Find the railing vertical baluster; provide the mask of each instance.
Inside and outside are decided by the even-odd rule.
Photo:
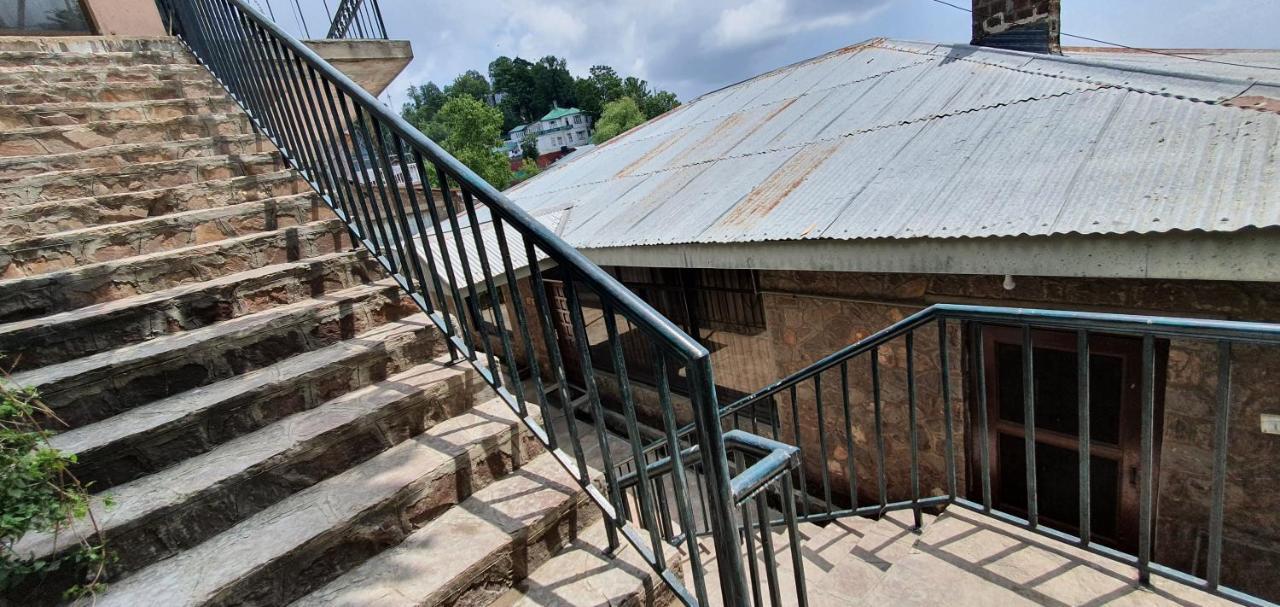
[[[948,495],[952,502],[957,496],[957,476],[954,447],[953,410],[951,398],[950,379],[949,349],[946,318],[940,318],[938,322],[939,352],[939,359],[941,379],[940,388],[944,413],[945,451],[945,464],[946,468]]]
[[[335,95],[328,81],[322,83],[322,90],[336,129],[336,152],[342,163],[338,170],[342,173],[342,187],[346,192],[346,197],[349,202],[347,211],[355,222],[349,220],[348,224],[354,223],[353,234],[358,234],[362,242],[353,243],[353,246],[366,243],[376,257],[376,245],[369,208],[363,183],[365,177],[363,171],[358,171],[356,166],[359,161],[348,142],[348,138],[352,130],[349,116],[345,111],[347,99],[340,91]],[[343,109],[343,113],[338,112],[339,103]]]
[[[394,187],[392,172],[380,139],[380,125],[375,121],[367,120],[366,113],[357,105],[353,110],[360,129],[369,145],[369,163],[372,180],[371,190],[377,195],[372,196],[374,217],[390,250],[383,255],[390,264],[389,272],[408,277],[403,247],[399,246],[400,236],[393,220],[392,201],[385,184],[390,181]]]
[[[799,411],[799,405],[796,386],[792,385],[789,392],[792,406],[792,427],[795,445],[801,448],[801,464],[798,471],[799,479],[797,490],[801,497],[801,511],[806,519],[809,515],[809,502],[806,470],[807,466],[804,456],[802,434]]]
[[[411,181],[406,181],[406,189],[410,210],[421,246],[421,259],[417,260],[417,265],[423,287],[423,297],[429,304],[432,298],[427,291],[425,277],[421,276],[423,261],[426,261],[426,269],[435,294],[435,305],[447,327],[447,331],[451,334],[453,330],[447,309],[447,304],[443,291],[441,282],[429,244],[429,232],[425,224],[415,189]],[[403,143],[399,137],[394,138],[397,161],[401,167],[419,166],[409,162],[404,152]],[[418,257],[417,248],[410,246],[410,254]],[[431,185],[422,179],[423,188],[429,191]],[[454,348],[450,340],[449,347]],[[425,171],[418,174],[425,175]],[[412,245],[412,238],[408,244]]]
[[[914,330],[906,332],[905,340],[907,363],[908,419],[909,426],[910,468],[910,479],[914,525],[917,530],[922,527],[922,514],[920,504],[919,455],[916,382],[915,378],[914,353]]]
[[[467,293],[465,304],[471,318],[470,323],[479,335],[479,344],[470,342],[472,360],[476,360],[476,350],[478,346],[483,347],[488,369],[497,386],[501,387],[501,380],[496,368],[492,350],[482,316],[478,308],[479,304],[475,280],[459,224],[460,217],[456,209],[447,173],[442,166],[436,165],[437,175],[441,185],[441,194],[461,269],[461,277],[451,268],[450,273],[454,280],[454,289],[465,288]],[[457,285],[459,278],[463,284]]]
[[[457,276],[453,268],[444,233],[445,229],[436,206],[430,185],[425,161],[420,151],[415,150],[412,155],[424,187],[423,191],[431,226],[431,230],[434,234],[441,261],[441,269],[432,271],[438,276],[442,273],[448,283],[453,307],[451,315],[447,306],[441,303],[442,313],[445,317],[446,327],[451,336],[455,335],[451,317],[455,315],[458,328],[457,335],[468,350],[462,354],[468,359],[474,359],[473,339],[467,322],[465,309]],[[422,239],[424,250],[429,250],[428,236],[424,234]],[[549,436],[553,436],[554,432],[548,432]]]
[[[1224,507],[1226,483],[1227,455],[1230,447],[1228,441],[1229,434],[1231,399],[1231,369],[1232,347],[1230,341],[1220,340],[1218,346],[1217,400],[1215,410],[1214,435],[1214,452],[1209,531],[1209,542],[1206,578],[1209,590],[1216,590],[1221,582],[1221,568],[1223,540]]]
[[[1080,329],[1077,333],[1077,379],[1078,413],[1078,473],[1079,477],[1078,496],[1078,506],[1079,534],[1081,545],[1087,547],[1091,541],[1091,433],[1090,357],[1088,332]]]
[[[272,46],[277,49],[283,78],[283,83],[293,101],[299,118],[298,122],[303,130],[301,135],[308,145],[308,163],[307,170],[313,181],[318,192],[332,197],[335,186],[329,176],[321,159],[323,146],[317,140],[318,131],[312,120],[309,106],[303,93],[303,83],[299,81],[300,76],[294,72],[294,63],[290,59],[297,60],[297,56],[289,49],[277,44]]]
[[[723,600],[728,605],[740,605],[747,599],[743,594],[743,567],[731,492],[728,459],[724,456],[727,452],[720,424],[719,403],[716,397],[714,379],[710,364],[709,353],[688,362],[687,375],[701,455],[701,462],[707,484],[710,516],[707,520],[712,531],[719,568]]]
[[[841,361],[840,368],[842,405],[845,425],[847,465],[846,472],[849,489],[849,495],[850,509],[856,511],[858,504],[857,481],[854,434],[849,391],[848,366],[847,361]]]
[[[771,607],[781,607],[782,603],[780,584],[777,573],[778,568],[775,555],[772,534],[771,516],[768,509],[767,492],[762,492],[753,499],[757,510],[757,516],[762,526],[762,538],[761,542],[765,565],[764,569],[770,598]]]
[[[1154,506],[1154,394],[1155,390],[1154,339],[1151,334],[1145,334],[1142,343],[1142,385],[1139,485],[1139,527],[1138,570],[1140,583],[1149,585],[1152,539],[1152,521]]]
[[[397,237],[400,245],[395,248],[399,249],[402,265],[402,273],[411,293],[414,289],[413,285],[416,278],[422,296],[426,301],[428,292],[421,265],[421,261],[413,251],[411,229],[404,211],[405,202],[400,193],[400,188],[393,177],[392,163],[387,151],[389,146],[381,128],[374,128],[379,160],[386,169],[387,182],[394,204],[387,217],[388,222],[393,228],[393,232],[398,232]],[[412,190],[412,184],[406,181],[405,190]],[[402,163],[401,167],[402,173],[407,174],[408,170]],[[391,135],[397,142],[400,137]]]
[[[824,505],[827,514],[832,513],[832,494],[828,459],[829,455],[827,437],[827,427],[825,421],[825,415],[822,397],[821,373],[814,376],[815,402],[815,407],[817,419],[820,452],[821,478],[823,487]]]
[[[384,249],[387,241],[385,230],[377,212],[378,205],[373,185],[370,181],[369,169],[365,162],[365,151],[369,147],[368,138],[359,122],[353,119],[353,110],[357,111],[354,116],[359,119],[358,105],[345,103],[345,99],[340,98],[338,103],[345,127],[352,140],[353,154],[358,175],[352,175],[364,215],[366,228],[365,239],[373,248],[374,255],[385,259]],[[363,146],[360,142],[366,142]]]
[[[985,352],[985,337],[982,325],[974,324],[971,329],[974,352],[973,372],[976,378],[978,407],[977,405],[978,431],[977,443],[979,447],[980,473],[980,480],[984,512],[990,513],[992,509],[992,495],[990,457],[991,438],[989,433],[988,418],[988,403],[986,381]]]
[[[607,480],[607,490],[616,512],[621,513],[624,509],[616,478],[606,431],[606,421],[595,373],[589,338],[586,328],[582,307],[575,282],[575,275],[566,276],[564,285],[571,327],[577,347],[592,416],[595,436],[602,460],[603,471]],[[616,531],[617,520],[606,520],[610,549],[619,546]]]
[[[509,392],[520,383],[515,363],[515,358],[510,338],[507,332],[497,291],[493,279],[493,274],[488,258],[487,245],[483,238],[481,225],[478,220],[473,197],[464,189],[461,194],[477,252],[486,292],[489,300],[490,313],[494,320],[496,329],[510,380]],[[499,373],[495,368],[494,373]],[[498,219],[493,217],[494,222]]]
[[[533,348],[532,337],[515,273],[502,219],[496,215],[493,219],[495,236],[499,245],[499,252],[503,262],[503,269],[507,282],[516,326],[520,329],[521,338],[540,407],[545,408],[546,398],[540,372],[540,367]],[[524,414],[526,396],[523,383],[513,379],[521,405],[521,414]],[[527,264],[539,263],[536,259],[528,259]]]
[[[1034,366],[1033,357],[1033,340],[1030,325],[1024,325],[1022,329],[1022,388],[1024,419],[1024,440],[1025,448],[1027,520],[1033,528],[1038,526],[1038,499],[1036,463]]]
[[[564,417],[578,471],[579,480],[583,482],[589,481],[584,451],[580,440],[568,384],[567,372],[552,319],[541,269],[538,263],[530,263],[530,288],[534,295],[535,305],[542,328],[544,344],[548,352],[549,361],[556,383],[561,405],[561,412]],[[549,437],[555,435],[553,416],[544,412]],[[536,259],[534,246],[530,239],[525,239],[526,253],[530,260]]]
[[[616,379],[620,390],[628,441],[631,447],[632,461],[637,462],[637,490],[639,497],[642,523],[649,532],[658,569],[667,569],[663,546],[662,531],[658,522],[654,517],[656,507],[651,481],[645,461],[642,439],[640,435],[634,400],[618,333],[613,308],[603,304],[602,309],[606,330],[606,339],[609,345]],[[611,475],[613,469],[608,452],[607,441],[602,443],[606,464],[606,471]],[[602,415],[597,422],[598,430],[603,436],[604,420]],[[624,505],[625,501],[619,495],[618,500],[619,505]],[[611,485],[616,487],[616,480],[612,480]]]
[[[798,530],[794,502],[793,489],[790,475],[782,474],[782,504],[784,521],[786,522],[795,583],[798,607],[807,607],[807,586],[804,574],[802,549],[800,536]]]
[[[350,199],[351,192],[347,175],[343,169],[343,161],[338,142],[341,136],[334,131],[334,125],[337,120],[336,115],[329,112],[324,104],[322,94],[327,88],[323,79],[319,78],[313,67],[307,65],[303,71],[310,76],[309,92],[313,98],[319,121],[331,143],[325,146],[327,160],[330,165],[330,172],[334,178],[334,195],[331,199],[339,213],[343,214],[344,223],[348,223],[354,205]],[[357,245],[359,241],[353,241],[353,246]]]
[[[886,462],[886,453],[883,426],[882,398],[880,380],[878,347],[874,347],[869,351],[873,397],[873,419],[877,453],[877,473],[878,495],[881,509],[885,508],[888,502],[887,493]]]
[[[745,541],[745,557],[753,607],[762,607],[762,594],[760,590],[760,582],[759,565],[756,557],[755,544],[755,532],[753,528],[753,519],[750,504],[744,503],[740,506],[742,521],[742,535]],[[747,469],[744,457],[741,453],[735,453],[738,474]],[[762,529],[767,529],[767,519],[762,519]]]

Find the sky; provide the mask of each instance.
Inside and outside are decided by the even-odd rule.
[[[966,44],[970,37],[969,14],[926,0],[380,0],[390,38],[411,40],[416,59],[387,90],[382,99],[398,110],[408,86],[433,81],[443,85],[468,68],[487,73],[488,62],[501,54],[535,60],[550,53],[567,59],[570,71],[583,76],[593,64],[612,65],[620,74],[644,77],[652,86],[675,92],[683,101],[776,68],[874,37]],[[1133,46],[1165,48],[1274,48],[1280,45],[1275,26],[1280,23],[1280,0],[1063,0],[1063,31]],[[324,5],[336,6],[338,0],[299,0],[311,34],[321,37],[327,24]],[[262,7],[271,4],[278,22],[293,32],[302,28],[289,0],[248,0]],[[1064,37],[1064,45],[1092,45]],[[949,0],[954,4],[969,6],[971,0]]]

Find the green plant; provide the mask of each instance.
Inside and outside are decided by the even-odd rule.
[[[616,101],[606,104],[601,119],[595,126],[595,132],[592,141],[597,144],[602,143],[646,121],[645,115],[632,97],[624,97]]]
[[[5,594],[59,572],[58,580],[71,580],[64,592],[65,598],[77,598],[98,593],[104,586],[105,573],[109,555],[104,544],[96,540],[98,527],[90,508],[88,491],[68,470],[76,460],[75,455],[63,453],[49,446],[50,433],[41,426],[38,419],[57,419],[32,390],[13,386],[4,378],[0,378],[0,594]],[[20,553],[15,545],[26,533],[53,532],[60,541],[75,542],[70,550],[56,550],[52,556],[36,558]],[[92,525],[92,533],[77,532],[71,528],[74,522],[84,518]]]

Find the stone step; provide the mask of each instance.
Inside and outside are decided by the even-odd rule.
[[[73,310],[82,307],[167,289],[180,285],[201,282],[225,275],[330,253],[341,249],[346,229],[340,220],[330,219],[299,226],[218,241],[213,243],[93,264],[29,277],[0,280],[0,322],[11,322]]]
[[[272,365],[207,386],[184,392],[128,411],[99,422],[50,437],[50,446],[78,457],[72,470],[78,479],[98,491],[154,473],[190,457],[194,457],[285,416],[313,408],[326,401],[370,385],[438,356],[442,348],[436,329],[425,315],[419,314],[374,328],[348,340],[289,358]],[[468,389],[479,389],[477,378]]]
[[[170,80],[161,82],[123,83],[108,82],[94,83],[72,83],[28,84],[7,86],[0,90],[0,104],[15,105],[25,105],[49,103],[84,102],[118,102],[207,97],[227,93],[223,87],[210,79]]]
[[[37,237],[0,245],[0,278],[12,278],[37,275],[95,263],[189,247],[252,234],[306,224],[333,215],[317,196],[309,193],[226,206],[176,213],[135,221],[111,224]]]
[[[191,80],[212,79],[212,75],[202,66],[197,64],[178,63],[174,64],[92,65],[6,65],[0,64],[0,86],[64,83],[88,84],[109,83],[154,83],[172,80]]]
[[[276,148],[270,141],[255,133],[238,135],[210,137],[180,141],[152,143],[129,143],[64,154],[44,154],[29,156],[0,158],[0,177],[8,179],[61,171],[83,170],[108,167],[123,167],[135,164],[159,162],[204,156],[245,155],[274,152]]]
[[[102,495],[92,500],[99,531],[119,558],[111,564],[111,576],[118,577],[143,568],[211,538],[285,498],[355,466],[444,421],[467,411],[474,405],[474,391],[467,376],[474,374],[425,362],[382,383],[338,397],[314,409],[288,416],[269,426],[155,474],[113,489],[110,505]],[[18,549],[24,553],[43,556],[56,554],[67,548],[53,533],[23,539]],[[71,532],[95,538],[92,526],[82,524]]]
[[[10,208],[45,202],[132,192],[180,186],[198,182],[274,172],[285,168],[282,160],[276,152],[241,156],[217,155],[113,167],[103,167],[43,173],[28,176],[0,177],[0,208]]]
[[[160,121],[119,121],[97,122],[83,125],[49,126],[10,130],[0,133],[0,157],[15,157],[46,154],[62,154],[121,144],[175,141],[252,133],[254,128],[244,113],[215,115],[186,116]]]
[[[0,38],[0,64],[23,64],[35,62],[59,63],[86,60],[114,64],[155,57],[155,62],[166,62],[173,59],[194,60],[178,38],[163,36],[8,36]]]
[[[43,401],[60,420],[48,422],[52,429],[80,427],[147,403],[273,364],[286,357],[314,350],[354,337],[372,327],[412,315],[416,311],[390,279],[220,322],[204,328],[173,334],[79,359],[14,374],[9,378],[14,384],[38,389]]]
[[[202,543],[114,583],[95,602],[99,607],[149,605],[280,605],[323,584],[385,548],[394,545],[437,516],[460,510],[451,506],[485,488],[527,459],[536,444],[503,402],[495,399],[476,406],[473,410],[440,423],[350,469],[293,494]],[[542,475],[525,474],[525,490],[546,490]],[[475,544],[473,537],[459,537],[457,545],[446,548],[449,553]],[[435,559],[416,564],[429,567],[452,555],[435,554]],[[511,501],[513,505],[533,502],[535,494]],[[549,491],[568,497],[567,487],[557,485]]]
[[[178,332],[196,329],[263,310],[271,306],[296,302],[373,281],[371,277],[380,275],[380,268],[364,250],[323,255],[299,261],[277,264],[127,298],[84,307],[62,313],[0,325],[0,352],[22,355],[5,361],[19,371],[59,363]]]
[[[542,564],[514,587],[496,599],[489,607],[548,607],[552,606],[603,607],[623,606],[630,607],[675,605],[675,594],[658,576],[633,547],[626,543],[616,555],[606,552],[607,540],[604,521],[599,521],[584,530],[558,554]]]
[[[212,180],[176,186],[105,195],[45,202],[0,210],[0,242],[12,242],[18,238],[50,234],[197,210],[222,207],[272,198],[314,192],[310,185],[292,170],[280,170],[274,172]]]
[[[127,102],[98,102],[0,106],[0,128],[11,129],[46,126],[85,124],[102,121],[145,120],[158,121],[186,115],[219,114],[234,113],[239,107],[225,95],[216,95],[209,97]]]
[[[517,472],[485,488],[405,538],[399,544],[384,551],[293,604],[297,607],[306,606],[408,605],[423,606],[484,605],[498,597],[561,550],[580,530],[600,516],[597,507],[551,454],[544,452]]]

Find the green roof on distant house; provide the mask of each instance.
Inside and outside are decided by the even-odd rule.
[[[541,118],[540,121],[549,121],[563,117],[581,113],[581,110],[577,108],[561,108],[553,106],[553,109]]]

